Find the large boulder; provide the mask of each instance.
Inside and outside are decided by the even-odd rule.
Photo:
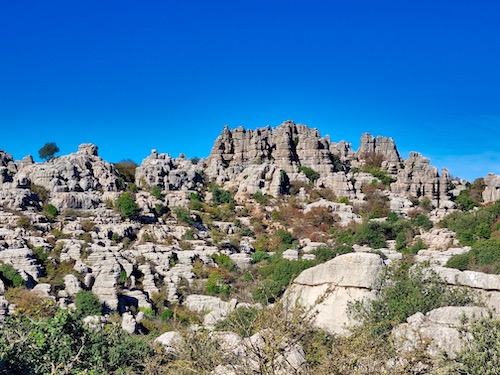
[[[378,254],[368,253],[349,253],[337,257],[327,262],[303,271],[293,282],[285,294],[284,298],[287,304],[291,305],[295,304],[305,309],[306,313],[311,314],[314,325],[332,334],[348,334],[348,327],[354,323],[348,316],[347,307],[350,302],[367,298],[375,298],[380,288],[380,277],[384,264],[382,259]]]

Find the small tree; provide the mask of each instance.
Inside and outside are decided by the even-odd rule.
[[[50,143],[46,143],[39,151],[39,157],[42,159],[49,160],[53,158],[55,154],[59,152],[60,150],[56,144],[57,143],[51,142]]]
[[[127,218],[132,219],[136,218],[139,213],[139,208],[136,203],[133,194],[128,191],[120,195],[120,197],[116,200],[115,205],[123,218]]]

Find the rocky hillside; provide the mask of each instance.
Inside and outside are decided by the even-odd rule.
[[[96,145],[82,143],[77,152],[36,164],[30,156],[16,162],[7,152],[0,152],[0,317],[4,327],[0,340],[0,371],[12,373],[66,373],[188,373],[233,374],[256,373],[305,374],[456,373],[478,365],[465,353],[480,349],[486,324],[500,326],[497,313],[500,303],[500,176],[490,175],[471,183],[451,177],[446,168],[440,172],[416,151],[403,160],[392,139],[362,134],[359,149],[354,151],[349,143],[320,136],[319,130],[288,121],[275,128],[222,130],[207,160],[178,159],[154,151],[138,165],[130,161],[113,164],[100,159]],[[495,368],[498,353],[478,364],[482,369]],[[451,360],[442,362],[442,352]]]

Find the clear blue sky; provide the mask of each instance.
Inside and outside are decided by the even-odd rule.
[[[224,126],[254,128],[267,125],[276,126],[288,119],[314,127],[335,140],[348,140],[356,150],[362,132],[393,137],[402,155],[406,157],[409,151],[418,151],[431,158],[431,165],[449,167],[453,175],[472,180],[489,172],[500,173],[500,1],[328,1],[217,1],[33,1],[5,1],[0,7],[0,147],[18,159],[28,154],[38,159],[38,150],[47,142],[56,142],[63,154],[74,152],[80,143],[95,142],[103,159],[114,162],[129,158],[139,163],[154,149],[176,156],[182,152],[189,156],[207,157],[214,141]]]

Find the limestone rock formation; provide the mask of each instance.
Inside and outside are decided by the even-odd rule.
[[[154,149],[149,157],[144,159],[141,164],[136,170],[135,179],[139,185],[144,184],[148,187],[158,186],[163,190],[169,191],[174,190],[193,190],[203,185],[204,181],[200,170],[200,166],[192,163],[192,161],[184,157],[177,158],[173,158],[166,154],[158,154]]]
[[[487,309],[480,307],[449,307],[443,307],[430,311],[425,315],[419,312],[409,317],[406,323],[401,324],[393,330],[393,334],[395,346],[400,352],[412,352],[420,348],[425,348],[431,356],[436,357],[444,352],[448,358],[454,359],[457,352],[463,348],[463,341],[458,329],[464,325],[464,318],[470,322],[471,319],[477,319],[487,315]]]
[[[349,320],[346,309],[349,302],[366,298],[375,298],[380,287],[379,278],[384,265],[382,259],[378,254],[364,253],[349,253],[337,257],[327,262],[303,271],[293,282],[285,294],[284,299],[290,304],[297,304],[314,315],[314,324],[318,327],[333,334],[346,334],[348,326],[354,323]]]
[[[488,174],[488,176],[484,178],[485,188],[483,192],[483,201],[486,203],[496,202],[494,201],[500,200],[500,175],[492,174]]]
[[[391,189],[393,193],[399,194],[404,196],[423,197],[427,197],[432,200],[435,206],[439,206],[440,201],[449,199],[448,195],[451,178],[449,173],[444,167],[440,177],[437,168],[430,166],[430,160],[424,157],[419,153],[411,152],[408,158],[404,163],[404,168],[398,171],[396,182],[391,184]]]

